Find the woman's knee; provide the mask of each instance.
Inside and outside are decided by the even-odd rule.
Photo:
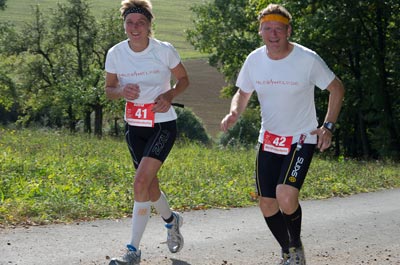
[[[149,190],[151,182],[145,177],[144,176],[136,175],[134,179],[134,193],[137,194],[149,193]]]
[[[159,182],[157,178],[154,178],[149,188],[149,192],[150,200],[152,201],[156,201],[160,198],[161,194],[161,191],[159,186]]]

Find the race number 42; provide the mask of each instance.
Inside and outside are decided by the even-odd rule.
[[[268,151],[273,153],[287,155],[290,151],[291,145],[293,140],[293,136],[282,136],[273,134],[267,131],[264,133],[263,148],[264,151]]]

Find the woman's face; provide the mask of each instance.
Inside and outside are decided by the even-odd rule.
[[[143,15],[138,13],[132,13],[127,15],[125,19],[124,24],[125,31],[130,40],[134,41],[138,41],[143,40],[148,38],[150,32],[151,26],[151,24],[147,18]]]

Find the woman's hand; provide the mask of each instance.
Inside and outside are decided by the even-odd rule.
[[[173,90],[169,90],[169,91],[160,95],[155,99],[155,103],[152,109],[153,112],[165,113],[166,112],[170,109],[173,98]]]
[[[140,89],[138,85],[130,83],[131,84],[126,84],[122,89],[121,93],[124,98],[128,100],[134,100],[138,98],[139,98],[140,94]]]

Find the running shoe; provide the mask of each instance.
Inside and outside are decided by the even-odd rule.
[[[306,261],[304,251],[303,245],[299,246],[301,247],[293,247],[289,249],[290,255],[290,265],[306,265]]]
[[[127,245],[127,252],[123,256],[118,258],[114,258],[110,261],[109,265],[136,265],[140,264],[141,256],[141,252],[139,248],[139,250],[135,250],[137,249],[131,245]]]
[[[278,264],[276,265],[290,265],[290,255],[287,253],[282,253],[282,256]]]
[[[171,253],[175,253],[179,252],[182,248],[184,244],[184,240],[183,237],[180,232],[180,227],[181,227],[183,223],[183,218],[176,212],[171,213],[173,214],[174,218],[172,222],[170,223],[164,224],[167,229],[167,244],[169,249]]]

